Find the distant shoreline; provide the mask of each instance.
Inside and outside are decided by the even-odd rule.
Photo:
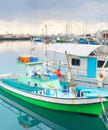
[[[30,37],[0,37],[0,41],[8,41],[21,40],[21,41],[24,40],[30,40]]]

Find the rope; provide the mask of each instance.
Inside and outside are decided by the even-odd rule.
[[[100,97],[100,101],[102,106],[103,112],[107,120],[108,120],[108,119],[105,109],[102,99],[102,97]]]

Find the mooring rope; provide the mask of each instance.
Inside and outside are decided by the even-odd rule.
[[[102,106],[103,112],[107,120],[108,120],[107,114],[105,110],[104,103],[103,105],[102,97],[100,97],[100,101]]]

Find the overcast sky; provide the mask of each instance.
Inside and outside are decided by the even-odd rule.
[[[7,27],[7,29],[11,22],[11,24],[13,27],[13,29],[16,25],[18,28],[18,25],[21,26],[25,24],[25,29],[29,24],[29,28],[32,28],[31,31],[34,27],[34,25],[39,27],[45,24],[49,24],[49,26],[59,26],[60,22],[62,24],[66,22],[69,18],[72,22],[79,22],[96,23],[103,22],[107,23],[108,21],[108,0],[0,0],[0,14],[1,28],[6,25]]]

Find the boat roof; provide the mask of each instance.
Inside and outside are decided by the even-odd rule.
[[[22,62],[18,62],[18,64],[26,65],[30,65],[28,66],[33,65],[38,65],[43,63],[41,62],[26,62],[28,63]]]
[[[65,52],[68,52],[66,53],[70,55],[81,56],[89,56],[93,51],[98,50],[98,52],[106,54],[108,54],[108,46],[102,45],[98,45],[84,44],[79,44],[65,43],[57,43],[55,44],[51,44],[53,45],[49,46],[47,50],[51,52],[53,52],[65,54]]]

